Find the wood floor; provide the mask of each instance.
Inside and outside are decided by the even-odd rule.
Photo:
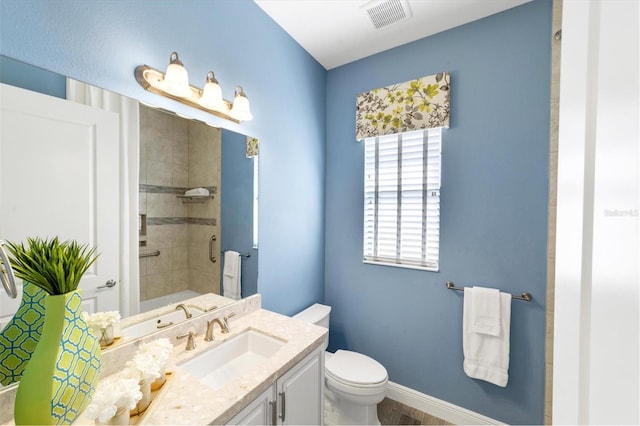
[[[382,425],[452,425],[450,423],[438,418],[388,398],[386,398],[377,406],[379,419]]]

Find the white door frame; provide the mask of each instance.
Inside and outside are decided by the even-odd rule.
[[[640,5],[637,1],[611,0],[602,1],[564,0],[563,9],[558,170],[553,381],[553,423],[562,424],[638,424],[640,420],[640,361],[639,274],[638,267],[640,263],[638,213],[640,194],[639,107],[639,41]]]

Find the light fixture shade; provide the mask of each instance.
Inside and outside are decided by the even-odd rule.
[[[235,98],[231,109],[229,113],[232,118],[242,121],[248,121],[253,119],[253,115],[251,114],[249,101],[244,92],[241,86],[237,86],[235,90]]]
[[[188,74],[181,61],[180,61],[176,52],[172,52],[170,58],[170,62],[163,80],[159,82],[161,88],[171,95],[182,97],[189,97],[193,94],[189,84]]]
[[[207,78],[201,97],[199,99],[199,104],[205,108],[216,111],[228,113],[229,109],[227,104],[222,97],[222,91],[212,71],[208,71]]]
[[[176,52],[171,52],[170,63],[165,73],[146,65],[140,65],[136,67],[134,72],[136,80],[142,88],[157,95],[162,96],[222,118],[237,123],[253,119],[248,100],[241,86],[236,86],[234,102],[223,98],[221,88],[212,70],[208,72],[205,84],[202,89],[189,84],[188,74]]]

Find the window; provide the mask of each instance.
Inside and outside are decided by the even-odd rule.
[[[365,138],[364,262],[416,268],[437,271],[439,258],[439,205],[441,173],[441,128],[437,128],[376,137]]]

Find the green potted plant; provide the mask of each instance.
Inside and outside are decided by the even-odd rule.
[[[90,249],[86,246],[81,246],[74,240],[60,242],[57,236],[49,239],[35,238],[27,238],[28,247],[21,243],[7,242],[7,248],[11,256],[11,263],[15,276],[39,287],[51,295],[61,295],[76,290],[83,275],[97,258],[95,247]]]
[[[55,237],[50,239],[28,238],[26,247],[23,243],[7,243],[11,264],[17,277],[42,289],[48,294],[45,298],[45,321],[40,339],[22,375],[16,396],[14,415],[16,424],[72,424],[90,402],[98,380],[101,361],[100,344],[81,315],[81,304],[82,300],[78,286],[83,275],[95,261],[97,257],[96,250],[79,244],[75,241],[61,241]]]

